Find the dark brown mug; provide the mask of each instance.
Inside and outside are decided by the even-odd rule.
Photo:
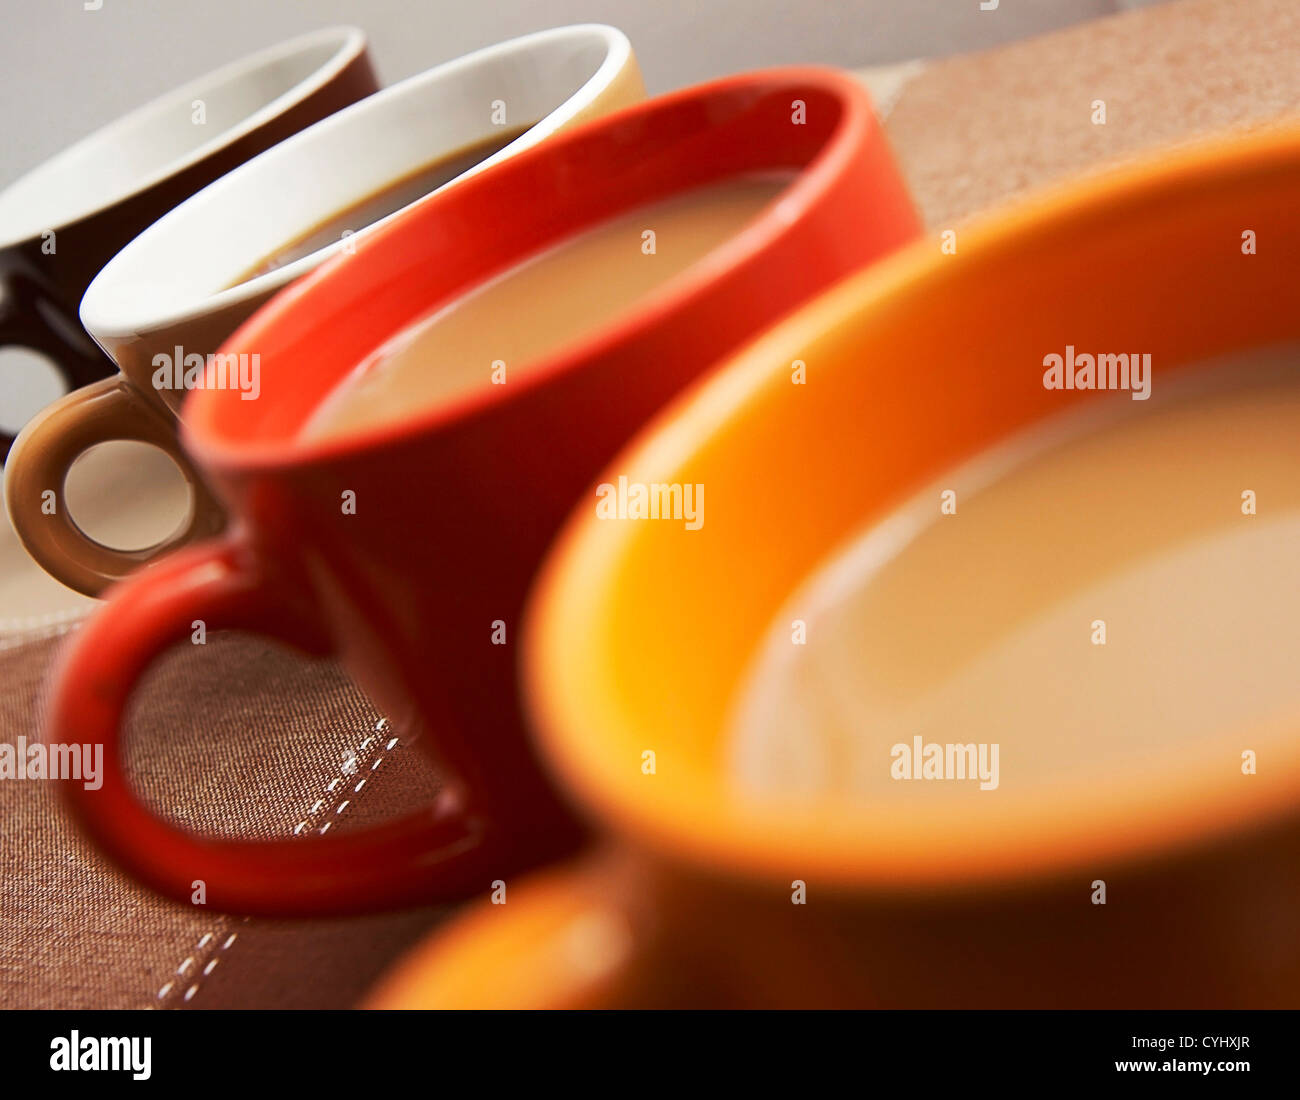
[[[309,33],[248,56],[201,77],[125,115],[49,159],[0,192],[0,349],[18,346],[50,360],[69,391],[116,373],[116,367],[85,332],[78,318],[79,303],[89,283],[110,258],[169,209],[241,163],[300,130],[375,91],[378,86],[367,55],[365,34],[354,27],[333,27]],[[14,394],[0,394],[0,462],[7,456],[17,430]]]

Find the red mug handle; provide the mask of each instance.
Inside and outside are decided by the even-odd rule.
[[[58,671],[46,731],[47,743],[103,744],[102,785],[90,791],[80,779],[61,782],[75,819],[115,861],[159,893],[190,903],[201,881],[212,909],[267,916],[341,915],[459,898],[491,882],[490,856],[481,824],[450,788],[427,809],[358,832],[261,841],[210,838],[188,832],[155,815],[134,794],[123,772],[120,745],[124,714],[132,691],[153,662],[169,647],[192,635],[195,620],[202,620],[207,631],[228,628],[251,630],[318,657],[332,653],[333,644],[303,588],[272,572],[236,537],[185,549],[117,587],[106,605],[78,632]]]

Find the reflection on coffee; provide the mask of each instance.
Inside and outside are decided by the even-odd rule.
[[[303,430],[304,438],[323,438],[410,416],[413,410],[435,406],[491,384],[514,383],[551,352],[617,316],[742,229],[793,177],[785,172],[735,177],[630,210],[538,253],[415,324],[366,359],[327,397]]]
[[[237,285],[292,263],[338,241],[346,231],[356,232],[392,214],[447,183],[511,143],[531,127],[527,126],[501,131],[449,155],[442,155],[345,208],[303,233],[256,264],[229,285]]]
[[[1300,679],[1294,672],[1300,588],[1296,581],[1296,548],[1300,546],[1300,356],[1294,348],[1257,353],[1169,386],[1146,404],[1116,401],[1068,418],[949,476],[830,556],[786,603],[760,646],[733,711],[728,747],[733,775],[745,791],[896,808],[901,821],[960,799],[991,814],[995,799],[1038,800],[1045,806],[1135,783],[1148,790],[1197,764],[1228,782],[1238,775],[1243,752],[1300,715]],[[948,755],[935,754],[930,775],[917,760],[899,781],[899,757],[961,745],[968,764],[964,781],[943,782]],[[971,776],[969,747],[1000,746],[1000,787]],[[955,491],[956,512],[941,513],[943,491]],[[794,619],[806,623],[806,645],[792,641]]]

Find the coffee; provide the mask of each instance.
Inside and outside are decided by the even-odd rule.
[[[728,747],[734,777],[749,792],[896,807],[901,820],[962,798],[993,814],[993,799],[1058,806],[1073,798],[1095,801],[1121,784],[1150,783],[1205,762],[1231,780],[1242,757],[1300,715],[1300,679],[1295,675],[1296,625],[1300,620],[1295,548],[1300,545],[1300,353],[1293,348],[1257,353],[1167,387],[1135,412],[1127,399],[1067,418],[949,475],[830,556],[785,604],[760,646],[733,711]],[[806,622],[806,644],[792,644],[793,620]],[[936,782],[914,782],[927,756]],[[1001,772],[988,782],[973,770],[984,763]],[[955,758],[965,765],[965,779],[947,773]]]
[[[235,286],[294,262],[338,241],[346,231],[356,232],[396,212],[447,183],[505,147],[526,132],[530,125],[501,131],[452,153],[434,159],[317,224],[257,263],[229,285]]]
[[[741,230],[793,178],[784,172],[737,176],[630,210],[529,257],[493,279],[414,324],[369,356],[327,397],[303,429],[303,438],[318,439],[409,416],[413,409],[435,406],[494,382],[508,385],[569,341],[606,323]]]

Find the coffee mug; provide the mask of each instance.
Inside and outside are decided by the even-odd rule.
[[[834,70],[790,68],[736,76],[635,105],[521,153],[408,210],[265,306],[222,347],[224,354],[260,353],[263,368],[259,400],[245,402],[231,389],[196,389],[185,408],[185,445],[239,521],[223,539],[187,549],[123,583],[77,635],[57,673],[46,736],[52,743],[103,743],[103,787],[63,784],[72,813],[106,852],[155,890],[185,900],[200,878],[213,908],[265,914],[345,913],[463,896],[514,870],[570,850],[581,834],[539,769],[523,727],[516,678],[518,616],[533,572],[565,514],[594,475],[649,414],[753,332],[846,273],[917,236],[918,221],[862,86]],[[430,809],[367,832],[261,843],[197,837],[158,817],[136,799],[123,771],[119,742],[124,710],[146,667],[202,619],[208,628],[248,628],[315,654],[335,654],[406,739],[415,738],[446,770],[446,788]],[[699,187],[771,170],[790,173],[790,182],[722,243],[628,308],[593,316],[587,329],[528,366],[511,362],[514,381],[481,387],[324,440],[303,440],[303,427],[359,362],[418,320],[498,284],[502,272],[643,205],[693,195]],[[629,240],[629,261],[652,264],[639,230]],[[493,327],[534,326],[540,318],[527,314]]]
[[[175,420],[188,387],[204,383],[209,357],[236,327],[277,291],[336,253],[353,251],[364,233],[436,187],[479,171],[572,125],[644,97],[640,74],[627,37],[609,26],[581,25],[540,32],[474,52],[381,91],[258,156],[182,204],[124,248],[94,279],[81,305],[81,321],[121,370],[119,375],[70,394],[38,415],[21,434],[6,470],[6,504],[15,528],[30,554],[46,571],[71,588],[92,596],[138,567],[222,528],[225,514],[179,449]],[[76,457],[99,443],[123,439],[147,442],[168,452],[190,483],[194,503],[188,521],[162,543],[136,551],[101,545],[78,528],[63,498],[63,483]],[[255,400],[256,370],[232,368],[233,382]],[[287,252],[292,258],[271,268],[263,262]],[[322,223],[338,223],[338,232],[321,231]]]
[[[114,368],[77,323],[77,308],[90,281],[114,254],[167,210],[250,157],[376,90],[363,32],[340,26],[307,34],[251,55],[208,74],[133,111],[56,155],[0,192],[0,347],[21,347],[51,362],[69,389],[84,386],[110,374]],[[0,435],[0,461],[7,454],[19,425],[6,420]]]
[[[1001,791],[967,786],[952,812],[927,816],[906,811],[923,787],[856,802],[743,790],[726,740],[764,637],[813,645],[816,620],[799,641],[788,601],[815,569],[863,527],[890,535],[874,545],[879,569],[913,551],[910,526],[874,527],[915,491],[949,484],[951,470],[1069,407],[1088,417],[1119,408],[1149,416],[1141,393],[1055,387],[1051,353],[1063,348],[1150,353],[1155,387],[1208,382],[1193,364],[1286,343],[1299,348],[1300,128],[1260,136],[1226,137],[1059,188],[907,248],[807,305],[662,413],[605,471],[603,481],[705,486],[709,509],[703,526],[601,520],[588,493],[555,544],[526,611],[523,663],[527,706],[544,759],[565,790],[610,839],[586,862],[507,884],[508,905],[480,901],[395,970],[369,1000],[376,1007],[1007,1007],[1268,1007],[1300,1002],[1300,959],[1289,931],[1300,917],[1300,766],[1293,713],[1237,742],[1177,753],[1163,770],[1132,756],[1081,792],[1070,785],[1070,765],[1038,784],[1004,752]],[[924,665],[946,660],[954,627],[941,613],[906,631]],[[1016,555],[1014,525],[1006,544],[966,560],[936,559],[968,589],[989,582],[988,554]],[[939,488],[923,497],[933,526],[978,522],[969,497],[945,516]],[[1021,541],[1076,503],[1063,484],[1057,501],[1020,517]],[[1104,652],[1079,616],[1076,679]],[[887,638],[910,614],[904,603],[863,629]],[[884,748],[873,762],[883,792],[899,777]],[[1234,486],[1220,501],[1225,524],[1245,524]],[[1258,749],[1259,774],[1246,774],[1238,747]],[[846,667],[875,675],[859,644]],[[1175,447],[1158,460],[1172,470],[1188,459]],[[793,361],[807,363],[807,384],[791,385]],[[1097,541],[1144,537],[1138,530],[1100,533]]]

